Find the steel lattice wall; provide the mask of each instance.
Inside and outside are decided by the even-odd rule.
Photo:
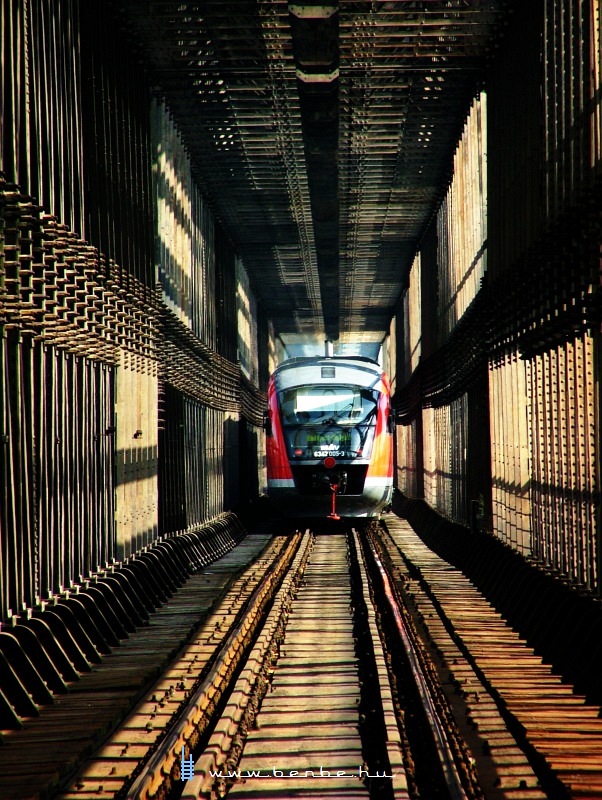
[[[49,0],[27,3],[2,0],[0,14],[3,89],[0,104],[2,123],[2,139],[0,153],[0,169],[34,197],[73,231],[84,233],[85,202],[84,195],[82,125],[82,86],[80,70],[81,56],[79,33],[79,3],[75,0],[54,4]]]
[[[1,553],[0,606],[4,617],[20,613],[24,605],[30,607],[102,566],[115,555],[112,531],[114,516],[112,488],[113,463],[113,438],[108,434],[114,422],[113,392],[115,375],[112,366],[50,347],[15,326],[3,327],[0,351],[0,395],[3,399],[2,428],[2,458],[0,464],[2,543]],[[75,420],[69,398],[74,398],[78,412]]]
[[[527,366],[524,361],[510,355],[490,371],[489,380],[492,481],[492,527],[498,536],[521,552],[527,554],[531,552],[531,531],[532,527],[530,495],[531,473],[531,457],[529,440],[530,420],[528,402]],[[513,401],[510,412],[506,405],[511,397]]]
[[[180,136],[161,99],[151,102],[150,81],[100,5],[66,0],[1,0],[2,87],[0,91],[2,130],[0,197],[0,621],[30,609],[162,536],[190,529],[257,494],[258,484],[241,480],[241,473],[257,471],[262,457],[263,393],[257,388],[257,345],[248,337],[268,337],[266,324],[247,319],[246,345],[255,373],[244,376],[237,361],[236,262],[234,250],[217,224],[195,180]],[[251,289],[247,286],[248,315],[256,314]],[[254,445],[249,453],[239,445],[246,440]]]
[[[156,195],[157,221],[156,254],[157,280],[161,287],[163,301],[178,319],[206,344],[215,350],[217,345],[216,294],[216,267],[215,234],[212,213],[192,175],[190,158],[177,128],[164,103],[153,101],[151,113],[152,131],[154,187]]]
[[[533,554],[583,585],[590,587],[599,586],[600,524],[598,515],[599,505],[599,419],[596,407],[598,401],[594,362],[597,343],[589,334],[560,345],[529,361],[528,366],[531,426],[532,475],[531,488],[533,523]]]
[[[473,103],[464,127],[454,158],[453,179],[437,217],[438,283],[439,322],[438,329],[438,341],[443,342],[455,327],[475,298],[481,287],[481,281],[487,269],[487,139],[486,135],[487,113],[486,95],[483,91]]]
[[[598,0],[549,0],[543,7],[529,6],[518,11],[506,42],[487,77],[487,126],[483,118],[484,106],[473,106],[456,153],[450,190],[420,248],[421,278],[412,278],[401,313],[405,320],[405,383],[394,398],[400,421],[406,426],[398,436],[399,485],[411,495],[422,490],[411,470],[424,458],[424,498],[446,516],[466,524],[473,521],[468,504],[474,500],[481,523],[510,545],[579,585],[600,592],[600,450],[599,446],[600,250],[600,155],[601,104],[600,85],[600,6]],[[419,321],[412,317],[409,302],[423,308]],[[412,353],[420,340],[423,360],[417,365]]]

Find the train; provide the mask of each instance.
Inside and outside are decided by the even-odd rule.
[[[265,420],[267,468],[267,492],[276,511],[287,517],[327,517],[331,519],[379,516],[390,505],[393,491],[393,446],[394,422],[391,410],[391,395],[389,379],[377,362],[366,357],[325,356],[291,358],[281,364],[271,376],[268,387],[268,406]]]

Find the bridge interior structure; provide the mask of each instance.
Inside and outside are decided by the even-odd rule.
[[[577,596],[599,602],[601,592],[600,479],[602,76],[600,0],[118,0],[0,0],[0,637],[129,559],[237,515],[257,515],[266,486],[264,413],[268,375],[286,358],[324,352],[325,341],[337,353],[377,357],[391,378],[396,422],[395,486],[408,515],[434,514],[457,531],[500,541],[514,557],[517,574],[529,563]],[[16,728],[28,711],[17,708],[0,676],[0,729]]]

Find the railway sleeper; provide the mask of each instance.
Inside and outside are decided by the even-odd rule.
[[[187,693],[187,698],[172,718],[173,724],[168,727],[165,736],[145,759],[139,763],[138,767],[115,797],[122,798],[133,796],[147,799],[168,797],[173,787],[178,785],[180,777],[180,759],[182,748],[189,754],[205,744],[215,722],[218,710],[223,704],[245,654],[252,642],[265,611],[280,583],[287,567],[299,544],[299,535],[285,549],[276,566],[269,569],[237,616],[238,621],[224,643],[208,673],[203,675],[193,690]]]
[[[287,617],[312,548],[313,537],[306,535],[297,552],[290,568],[279,587],[267,617],[229,697],[226,705],[200,758],[195,766],[199,773],[195,779],[188,783],[182,795],[182,800],[188,800],[192,797],[221,796],[224,787],[211,773],[223,768],[232,769],[238,763],[247,733],[254,723],[263,698],[269,685],[269,675],[278,656],[278,649],[284,633]]]
[[[303,642],[307,634],[305,627],[315,610],[315,564],[307,599],[299,604],[306,610],[301,612],[301,632],[296,630],[297,588],[307,585],[303,575],[310,551],[308,546],[304,552],[300,550],[295,560],[299,567],[291,569],[280,589],[263,628],[207,745],[195,764],[195,776],[185,784],[182,798],[217,798],[225,795],[235,779],[223,776],[236,774],[241,757],[245,760],[244,749],[247,735],[255,726],[256,714],[261,719],[263,697],[278,672],[281,645],[291,616],[293,640],[300,635]],[[408,798],[408,785],[401,755],[401,740],[394,713],[385,655],[382,650],[375,622],[375,612],[367,588],[367,575],[356,557],[358,541],[347,538],[347,561],[351,566],[349,614],[353,620],[352,649],[358,662],[358,704],[356,708],[361,744],[361,757],[364,763],[367,785],[359,792],[364,796],[377,797]],[[335,714],[327,702],[317,713]],[[242,787],[241,792],[256,796],[257,788]],[[287,664],[283,671],[290,670],[291,653],[283,656]],[[169,790],[165,789],[155,797],[170,797]],[[325,597],[323,611],[328,620],[328,601]],[[266,712],[269,718],[275,714],[272,703]],[[147,799],[153,795],[133,793]],[[318,562],[325,557],[323,547]],[[278,723],[267,722],[268,727]]]
[[[478,587],[428,548],[405,522],[393,520],[385,526],[386,533],[382,538],[398,568],[393,567],[397,582],[416,618],[424,640],[453,691],[449,694],[457,717],[464,715],[463,735],[467,737],[488,797],[503,797],[505,792],[523,792],[530,797],[570,797],[587,769],[591,797],[602,796],[602,780],[594,775],[599,769],[599,743],[602,730],[595,708],[591,708],[562,681],[502,618]],[[577,731],[583,745],[575,749],[566,744]]]
[[[434,665],[405,606],[380,558],[383,554],[374,537],[368,534],[364,550],[367,567],[373,577],[372,586],[379,627],[386,649],[398,723],[405,736],[405,762],[412,791],[420,796],[449,796],[455,798],[482,798],[483,794],[469,753],[462,736],[455,723],[451,709],[443,691]]]
[[[597,705],[602,704],[602,647],[598,637],[602,627],[602,603],[589,592],[568,582],[534,559],[527,559],[491,534],[481,530],[477,538],[465,527],[442,518],[422,501],[412,500],[396,495],[394,502],[396,512],[413,526],[428,547],[459,569],[486,595],[514,629],[530,643],[541,657],[586,696],[587,702]]]

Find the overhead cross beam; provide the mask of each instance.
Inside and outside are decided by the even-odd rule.
[[[339,28],[338,1],[326,4],[316,0],[302,5],[289,3],[289,16],[296,69],[309,192],[326,340],[337,340],[339,336],[340,287],[339,276],[339,209],[338,186],[339,102],[338,69],[339,65]]]
[[[386,334],[423,234],[446,190],[454,152],[471,100],[483,83],[487,61],[502,34],[515,0],[256,0],[98,0],[116,13],[174,118],[186,144],[195,178],[244,262],[255,295],[278,335],[287,339],[339,339],[339,345],[360,341],[380,343]]]

